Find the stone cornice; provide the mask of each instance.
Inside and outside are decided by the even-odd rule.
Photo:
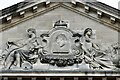
[[[80,11],[72,7],[70,7],[66,5],[62,4],[64,5],[61,6],[72,11],[79,14],[91,19],[96,21],[104,25],[108,26],[113,29],[118,30],[116,31],[120,32],[120,27],[118,26],[116,26],[112,24],[102,20],[98,18],[96,18],[86,13]]]
[[[119,26],[115,26],[115,25],[102,20],[98,18],[96,18],[88,14],[89,13],[82,12],[79,10],[78,10],[74,7],[69,6],[62,3],[56,3],[54,6],[48,7],[43,10],[39,12],[34,13],[31,15],[20,19],[20,20],[7,24],[3,27],[0,29],[0,32],[6,30],[15,26],[16,25],[21,23],[25,21],[33,18],[43,14],[50,11],[60,7],[62,7],[72,11],[76,13],[84,16],[91,19],[96,21],[111,28],[118,31],[119,33],[120,29]]]
[[[46,8],[46,9],[39,12],[37,12],[29,16],[22,18],[19,20],[13,23],[6,24],[5,26],[0,29],[0,32],[8,29],[14,27],[14,26],[23,22],[27,20],[31,19],[35,17],[43,14],[55,9],[61,6],[60,5],[59,3],[51,7]]]

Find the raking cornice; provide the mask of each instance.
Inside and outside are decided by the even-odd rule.
[[[38,16],[46,13],[55,9],[60,8],[58,7],[63,7],[64,8],[72,11],[80,15],[84,16],[93,20],[107,26],[119,32],[120,30],[120,28],[119,27],[114,25],[115,24],[111,24],[98,18],[92,16],[87,13],[81,11],[76,9],[75,7],[69,6],[63,3],[55,3],[55,5],[45,8],[46,9],[39,12],[33,13],[32,15],[28,16],[27,16],[16,21],[11,23],[7,24],[0,29],[0,33],[2,31],[4,31],[13,27],[16,25],[17,25],[28,20]]]

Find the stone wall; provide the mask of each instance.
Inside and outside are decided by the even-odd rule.
[[[31,19],[15,26],[15,27],[9,29],[5,31],[0,33],[1,39],[0,46],[1,44],[0,48],[4,47],[5,44],[8,40],[13,41],[17,40],[18,39],[22,39],[26,37],[26,30],[29,28],[34,28],[36,29],[38,33],[37,33],[38,35],[42,33],[41,32],[45,30],[49,30],[53,28],[53,22],[57,21],[58,20],[65,20],[69,21],[69,28],[72,30],[83,31],[84,29],[89,27],[96,31],[97,42],[102,44],[103,43],[114,43],[118,42],[118,32],[102,24],[90,19],[78,14],[71,11],[63,8],[61,7],[59,8],[58,8],[54,10],[39,16]]]

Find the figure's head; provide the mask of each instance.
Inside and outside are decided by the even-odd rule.
[[[93,33],[92,34],[92,29],[90,28],[86,28],[84,32],[84,36],[89,35],[87,36],[91,36]]]
[[[81,40],[77,39],[74,41],[76,46],[79,47],[80,46],[80,42],[79,41]]]
[[[33,37],[36,36],[36,30],[33,28],[29,28],[27,31],[27,33],[30,39],[31,38]]]
[[[47,40],[45,39],[44,39],[42,40],[43,44],[44,48],[47,44]]]
[[[56,43],[61,47],[63,47],[65,44],[67,39],[65,35],[63,34],[61,34],[57,36],[56,39]]]

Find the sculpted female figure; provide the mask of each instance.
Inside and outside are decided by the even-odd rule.
[[[24,42],[21,44],[23,45],[19,44],[18,44],[14,42],[9,42],[9,45],[17,46],[17,48],[11,52],[9,52],[9,55],[8,53],[5,59],[4,64],[5,68],[10,69],[12,65],[13,67],[13,65],[16,66],[21,67],[22,63],[25,61],[29,62],[31,64],[35,63],[37,61],[38,57],[38,52],[42,46],[41,47],[41,42],[39,41],[41,41],[39,37],[36,37],[36,30],[32,28],[31,28],[27,30],[28,35],[28,39]]]
[[[110,61],[107,57],[107,54],[103,51],[101,51],[98,45],[94,43],[92,38],[93,36],[93,32],[91,28],[86,28],[88,29],[85,29],[83,36],[81,39],[81,45],[83,46],[81,46],[84,51],[83,55],[84,53],[84,62],[89,64],[89,67],[94,69],[97,68],[103,69],[104,68],[110,68]]]

